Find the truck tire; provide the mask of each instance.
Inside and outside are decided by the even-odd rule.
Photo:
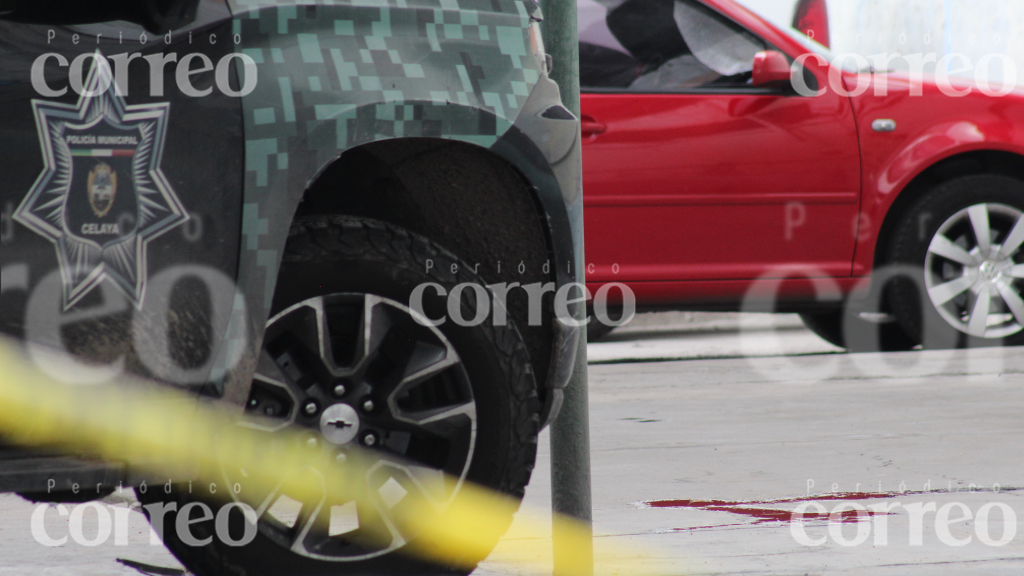
[[[363,476],[369,495],[395,480],[402,490],[428,492],[428,479],[438,470],[521,501],[535,462],[539,421],[537,385],[522,338],[511,322],[495,326],[493,308],[479,325],[449,317],[453,304],[438,292],[460,295],[453,305],[467,321],[475,317],[483,280],[456,256],[423,237],[386,223],[344,216],[312,216],[299,219],[292,225],[279,276],[263,348],[288,380],[288,390],[275,389],[258,370],[247,410],[275,414],[284,426],[306,428],[324,450],[336,451],[340,467],[353,444],[381,457],[381,467]],[[189,524],[192,539],[212,538],[203,546],[188,545],[177,532],[176,511],[164,512],[163,542],[186,567],[199,576],[266,576],[372,574],[467,574],[483,557],[466,556],[456,566],[438,565],[407,553],[416,546],[416,534],[401,534],[373,495],[355,503],[347,532],[334,533],[334,513],[344,502],[292,502],[294,521],[274,508],[288,496],[257,495],[255,538],[242,547],[221,543],[212,519]],[[143,503],[175,503],[179,512],[188,502],[204,502],[216,513],[234,502],[191,493],[183,486],[175,486],[170,494],[154,489],[138,496]],[[354,414],[352,433],[340,438],[319,422],[327,409]],[[422,311],[428,319],[446,319],[439,326],[424,326],[409,302],[415,288],[424,284]],[[430,495],[443,503],[459,498],[461,483],[440,483]],[[512,522],[512,511],[505,511],[495,530],[483,534],[493,546]],[[228,516],[233,538],[244,532],[245,517],[236,505]],[[234,471],[223,471],[228,486],[245,480]],[[305,412],[311,403],[317,407],[313,415]],[[309,332],[310,324],[326,328]]]

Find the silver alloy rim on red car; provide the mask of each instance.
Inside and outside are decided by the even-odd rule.
[[[339,294],[306,300],[275,315],[268,324],[262,355],[242,425],[268,432],[268,446],[277,441],[272,432],[290,427],[304,431],[302,446],[283,447],[317,451],[339,466],[358,459],[367,471],[356,478],[361,499],[350,502],[331,502],[324,496],[315,502],[302,502],[276,490],[266,494],[240,494],[256,511],[259,531],[282,547],[302,556],[329,561],[358,561],[384,555],[405,545],[411,537],[392,516],[410,492],[442,511],[455,497],[465,480],[474,453],[477,433],[477,410],[468,375],[453,345],[442,332],[404,305],[386,298],[364,294]],[[229,486],[244,486],[245,470],[224,471]],[[310,481],[323,485],[323,472],[309,468]]]
[[[931,240],[925,262],[925,283],[930,300],[943,319],[956,329],[974,337],[992,339],[1009,337],[1024,329],[1024,300],[1021,295],[1024,284],[1024,215],[1019,209],[1004,204],[988,203],[975,205],[960,211],[945,221]]]

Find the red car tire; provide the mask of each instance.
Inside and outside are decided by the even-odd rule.
[[[934,348],[1024,345],[1024,182],[1001,175],[972,175],[949,181],[926,194],[902,217],[889,251],[889,262],[913,267],[920,275],[915,278],[898,278],[889,293],[890,305],[901,326],[913,337],[920,338],[926,348]]]

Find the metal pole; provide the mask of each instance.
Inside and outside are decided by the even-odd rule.
[[[564,402],[559,415],[550,427],[552,502],[553,512],[580,520],[588,527],[592,527],[592,515],[586,332],[583,328],[580,337],[573,376],[564,392]],[[546,49],[553,61],[551,77],[559,86],[563,104],[579,118],[580,114],[577,14],[576,0],[540,0],[544,19],[541,25]],[[554,571],[555,576],[593,576],[593,545],[590,539],[583,547],[565,542],[556,535],[553,543]],[[577,248],[577,277],[582,283],[585,277],[583,248],[582,243]]]
[[[544,19],[541,25],[546,50],[553,60],[552,70],[550,76],[559,86],[562,102],[571,111],[578,116],[580,112],[579,66],[576,0],[540,0]]]

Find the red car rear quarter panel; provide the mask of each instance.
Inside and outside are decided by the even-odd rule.
[[[1024,95],[1018,91],[1002,97],[986,96],[975,87],[969,96],[954,97],[944,94],[934,82],[926,81],[915,89],[907,77],[892,75],[862,76],[850,75],[845,79],[855,95],[860,82],[869,82],[867,91],[851,98],[861,140],[863,164],[862,230],[859,236],[853,271],[855,276],[870,273],[874,263],[879,230],[895,200],[918,175],[942,160],[964,153],[981,150],[998,150],[1019,154],[1024,164]],[[894,132],[874,132],[872,122],[879,119],[893,119],[898,126]],[[876,88],[884,83],[884,91],[876,95]],[[957,89],[969,86],[962,83]]]

